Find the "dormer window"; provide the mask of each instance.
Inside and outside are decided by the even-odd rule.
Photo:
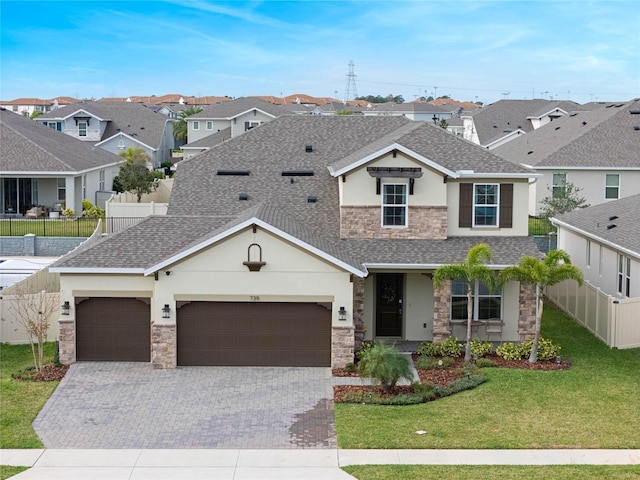
[[[383,184],[382,189],[383,193],[382,198],[382,225],[387,227],[394,226],[407,226],[407,213],[408,209],[407,190],[407,184]]]
[[[78,136],[81,137],[86,137],[87,135],[87,122],[85,121],[78,121]]]

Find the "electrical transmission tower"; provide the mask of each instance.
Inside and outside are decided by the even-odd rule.
[[[347,75],[347,83],[345,91],[344,99],[344,103],[351,99],[358,97],[357,89],[355,80],[356,76],[354,70],[355,65],[353,61],[354,60],[350,60],[348,66],[349,64],[349,72]]]

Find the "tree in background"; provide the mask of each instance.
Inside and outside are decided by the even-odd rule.
[[[119,175],[114,180],[114,186],[117,184],[124,191],[136,193],[138,203],[140,203],[142,195],[150,193],[156,190],[157,186],[157,179],[152,171],[147,167],[147,163],[150,162],[150,157],[146,154],[142,148],[137,148],[129,147],[118,154],[127,160],[120,165]]]
[[[433,282],[436,288],[440,288],[445,280],[456,280],[465,283],[467,288],[467,325],[466,344],[464,361],[468,363],[471,359],[471,338],[473,314],[473,293],[476,282],[480,282],[486,285],[490,291],[494,291],[497,281],[494,272],[484,264],[491,260],[491,250],[488,244],[481,243],[471,247],[464,262],[457,264],[444,265],[436,269],[433,276]]]
[[[585,208],[589,206],[584,197],[580,197],[579,192],[583,189],[576,187],[572,182],[566,182],[560,187],[553,188],[548,187],[550,194],[541,200],[541,216],[546,219],[580,208]]]
[[[542,260],[529,256],[523,256],[517,265],[507,267],[501,271],[498,277],[499,284],[503,285],[510,281],[515,281],[536,286],[536,317],[534,339],[529,361],[534,364],[537,360],[538,345],[540,336],[544,288],[554,285],[565,280],[576,280],[580,286],[583,282],[583,274],[577,267],[571,264],[568,253],[560,249],[549,251]]]
[[[363,100],[372,103],[384,103],[391,102],[400,104],[405,102],[404,98],[400,95],[395,95],[390,94],[385,97],[379,95],[375,96],[371,95],[356,97],[356,100]]]
[[[187,139],[188,133],[188,127],[187,123],[186,118],[190,116],[198,113],[204,110],[200,107],[193,107],[193,106],[185,109],[178,113],[178,120],[174,124],[174,138],[177,140],[183,140]]]

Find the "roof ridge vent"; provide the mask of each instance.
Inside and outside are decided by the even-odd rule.
[[[614,224],[607,225],[607,230],[610,230],[616,227],[618,225]]]
[[[307,198],[307,203],[316,203],[317,201],[317,197],[314,195],[308,195]]]
[[[313,148],[312,144],[306,144],[305,147],[305,151],[306,153],[310,153],[313,152]]]
[[[615,220],[619,218],[617,215],[613,215],[609,217],[609,221],[611,221]]]
[[[251,171],[247,170],[229,170],[221,169],[217,171],[217,175],[222,176],[249,176]]]
[[[312,170],[283,170],[281,173],[282,176],[287,176],[291,177],[296,176],[314,176],[314,171]]]
[[[249,197],[247,193],[240,193],[239,195],[239,199],[240,201],[244,201],[248,200]]]

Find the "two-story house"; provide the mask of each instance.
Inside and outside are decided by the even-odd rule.
[[[142,148],[149,157],[153,168],[159,168],[161,163],[170,159],[174,147],[173,124],[175,120],[155,112],[141,104],[133,102],[110,102],[88,101],[66,106],[44,114],[35,120],[41,124],[115,154],[125,150],[129,147]]]
[[[151,362],[158,368],[173,368],[179,365],[263,365],[342,366],[352,361],[361,339],[441,341],[453,334],[463,339],[467,300],[464,286],[453,281],[435,289],[431,277],[438,266],[463,261],[470,247],[486,241],[494,252],[490,267],[497,270],[517,263],[522,255],[539,255],[536,245],[527,234],[528,182],[533,173],[432,125],[398,116],[365,118],[360,116],[283,116],[183,162],[177,173],[167,216],[147,218],[138,224],[64,257],[50,271],[60,273],[62,297],[68,307],[61,319],[61,358],[67,363],[77,360],[133,360]],[[490,291],[483,285],[475,285],[473,314],[479,338],[495,341],[519,341],[532,335],[535,319],[535,289],[513,282],[498,291]],[[503,331],[491,339],[484,327],[489,319],[504,320]]]
[[[0,108],[29,117],[36,112],[42,114],[79,101],[77,99],[69,97],[58,97],[54,99],[20,98],[8,101],[0,101]]]
[[[542,176],[530,185],[530,214],[538,215],[542,199],[562,190],[568,181],[580,189],[578,193],[589,205],[595,205],[634,195],[640,194],[640,100],[636,99],[631,101],[602,104],[594,110],[574,112],[493,150],[495,154],[538,173]]]
[[[0,109],[0,204],[0,215],[24,215],[26,211],[34,206],[42,206],[50,212],[63,206],[82,212],[82,200],[86,198],[96,204],[96,192],[112,189],[113,179],[118,173],[123,158],[43,126],[29,119]]]

